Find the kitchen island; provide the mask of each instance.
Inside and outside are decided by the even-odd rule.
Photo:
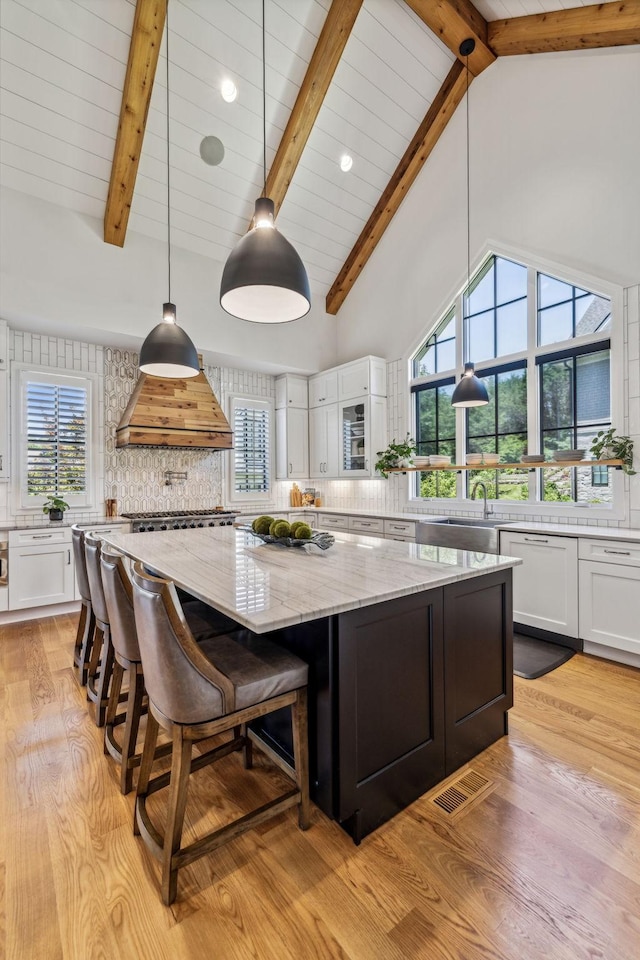
[[[311,796],[325,813],[338,821],[356,842],[507,732],[507,712],[513,703],[511,569],[519,560],[486,554],[474,554],[440,547],[340,534],[326,552],[312,545],[291,548],[265,543],[239,529],[222,527],[141,534],[107,534],[105,540],[249,629],[265,635],[309,662],[309,716]],[[272,749],[291,761],[290,732],[287,715],[274,714],[254,731]]]

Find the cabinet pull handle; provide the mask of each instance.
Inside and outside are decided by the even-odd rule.
[[[365,470],[369,471],[369,463],[367,458],[365,461]]]
[[[631,556],[631,551],[616,550],[604,548],[603,552],[607,554],[621,555],[626,556]]]
[[[72,550],[68,549],[68,554],[67,565],[70,565],[71,563],[71,551]]]
[[[292,465],[293,464],[289,463],[289,473],[292,473]]]
[[[52,534],[48,534],[46,535],[34,535],[33,534],[32,539],[36,540],[37,539],[48,539],[52,538]]]
[[[528,537],[524,537],[525,542],[542,543],[548,543],[548,539],[533,539]]]

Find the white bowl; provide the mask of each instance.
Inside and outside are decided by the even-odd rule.
[[[476,464],[480,464],[482,461],[482,453],[468,453],[466,456],[466,461],[467,465]]]

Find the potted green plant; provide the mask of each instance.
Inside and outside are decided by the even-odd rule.
[[[384,451],[378,451],[377,454],[378,459],[375,465],[376,470],[380,473],[383,478],[387,479],[389,470],[395,468],[413,466],[412,457],[416,450],[415,441],[407,434],[405,441],[397,443],[394,439]]]
[[[49,513],[49,519],[52,521],[62,521],[64,512],[70,505],[56,495],[49,495],[43,506],[43,513]]]
[[[635,475],[637,471],[633,470],[633,441],[628,437],[615,435],[615,429],[612,427],[605,431],[601,429],[592,440],[590,449],[595,458],[599,460],[616,459],[622,460],[622,471],[629,475]]]

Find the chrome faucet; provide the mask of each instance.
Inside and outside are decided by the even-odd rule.
[[[477,480],[472,487],[470,496],[471,500],[475,500],[478,487],[482,487],[483,497],[483,518],[485,521],[488,517],[489,510],[487,502],[487,493],[486,484],[482,481]]]

